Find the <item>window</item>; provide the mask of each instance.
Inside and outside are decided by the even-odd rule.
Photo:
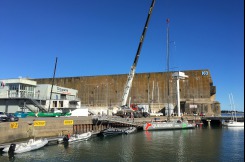
[[[57,107],[57,101],[53,101],[53,107]]]
[[[59,101],[59,107],[63,107],[63,101]]]

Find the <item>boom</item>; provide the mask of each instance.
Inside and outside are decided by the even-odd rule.
[[[133,64],[131,67],[130,73],[129,73],[127,81],[124,89],[124,93],[123,93],[121,106],[125,106],[126,104],[130,89],[131,89],[132,83],[134,77],[135,71],[137,64],[140,54],[140,53],[144,39],[146,31],[147,31],[148,25],[149,20],[155,3],[155,0],[152,0],[152,3],[148,13],[147,19],[145,24],[144,29],[141,36],[137,51]]]

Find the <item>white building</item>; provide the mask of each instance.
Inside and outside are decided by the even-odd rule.
[[[22,111],[26,112],[31,111],[36,112],[43,111],[41,112],[53,111],[58,109],[63,111],[65,113],[76,109],[81,107],[80,101],[77,97],[78,90],[67,88],[54,85],[47,84],[43,84],[37,85],[36,81],[31,80],[23,78],[13,79],[0,80],[0,112],[13,113],[17,111]],[[52,88],[52,93],[50,92]],[[50,94],[52,94],[51,96],[50,98]]]

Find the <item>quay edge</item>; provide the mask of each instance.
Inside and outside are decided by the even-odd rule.
[[[95,124],[92,115],[87,117],[59,117],[55,118],[49,117],[38,118],[34,117],[20,118],[18,122],[18,127],[13,129],[11,125],[14,122],[4,122],[0,123],[0,137],[0,144],[7,143],[24,139],[34,138],[49,137],[57,137],[62,135],[67,134],[68,130],[72,134],[77,132],[78,133],[88,132],[89,131],[98,132],[108,127],[108,122],[102,123],[100,122]],[[136,118],[135,117],[133,122],[142,124],[142,127],[145,122],[149,122],[155,120],[163,121],[168,118],[165,116],[158,117]],[[190,123],[204,121],[205,124],[207,119],[193,116],[183,116],[184,120],[188,120]],[[39,121],[45,121],[45,126],[34,126],[33,122],[37,122]],[[65,125],[64,120],[73,121],[71,125]],[[216,118],[216,123],[220,123],[222,118]],[[170,118],[180,119],[180,117],[172,117]],[[124,118],[126,122],[126,120],[128,119]]]
[[[73,125],[76,124],[92,125],[92,120],[90,116],[88,117],[68,117],[70,118],[64,117],[47,117],[43,118],[39,117],[38,118],[34,117],[20,118],[18,122],[1,122],[0,125],[0,143],[6,143],[23,139],[35,138],[48,137],[56,137],[63,134],[68,132],[73,133]],[[44,120],[45,124],[44,126],[34,126],[33,122],[39,122],[39,121],[43,122]],[[73,124],[71,125],[66,125],[64,124],[64,120],[73,120]],[[17,123],[17,128],[13,128],[13,123]]]

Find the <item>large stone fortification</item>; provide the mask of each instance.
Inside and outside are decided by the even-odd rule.
[[[82,105],[93,107],[108,107],[119,106],[121,103],[121,99],[128,75],[124,74],[118,75],[89,76],[55,78],[53,83],[56,85],[78,90],[78,95]],[[149,105],[152,111],[155,112],[161,111],[164,113],[166,103],[172,103],[177,110],[176,95],[176,81],[171,77],[174,72],[156,72],[154,73],[145,73],[135,74],[133,81],[131,90],[129,94],[130,103],[145,105]],[[182,71],[189,77],[183,80],[180,80],[179,84],[180,98],[180,106],[181,112],[191,114],[194,112],[199,113],[204,112],[208,115],[220,115],[221,111],[219,102],[215,100],[216,88],[213,83],[209,70],[206,69],[202,70],[196,70]],[[38,84],[52,84],[52,78],[43,78],[41,79],[35,79]],[[168,79],[169,81],[169,93],[168,92]],[[168,100],[168,93],[170,98]]]

